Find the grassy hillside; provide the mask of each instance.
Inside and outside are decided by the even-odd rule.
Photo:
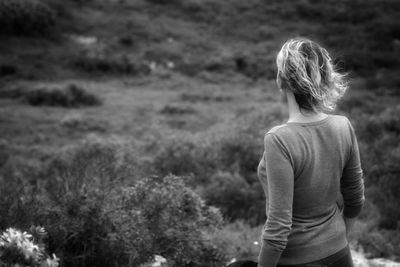
[[[234,257],[256,258],[259,248],[255,243],[265,219],[264,196],[256,175],[256,168],[262,153],[263,133],[286,118],[275,83],[275,57],[284,41],[294,36],[306,36],[318,41],[330,51],[341,71],[349,72],[351,88],[338,107],[337,113],[347,115],[354,125],[358,137],[367,190],[367,202],[352,238],[352,246],[365,250],[366,256],[399,259],[400,234],[399,184],[400,80],[398,73],[400,66],[400,6],[397,0],[337,1],[219,0],[68,0],[0,0],[1,41],[0,46],[0,173],[0,230],[13,225],[24,228],[34,224],[43,224],[49,233],[48,248],[61,257],[63,266],[91,266],[106,262],[111,266],[145,263],[154,254],[164,255],[173,266],[216,266]],[[199,240],[193,242],[190,225],[203,226]],[[156,199],[164,199],[169,212],[161,214]],[[152,180],[148,177],[169,177],[170,172],[182,178]],[[174,207],[188,213],[173,214]],[[172,191],[158,190],[165,185]],[[212,209],[209,205],[217,207],[222,215]],[[141,198],[146,199],[141,206],[137,200]],[[128,205],[119,211],[120,203]],[[172,230],[164,229],[167,224]]]

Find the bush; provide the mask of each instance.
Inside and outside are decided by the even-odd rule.
[[[10,152],[11,152],[9,147],[9,143],[7,142],[3,139],[1,139],[0,142],[0,168],[4,167],[3,166],[7,161],[10,156]]]
[[[59,259],[53,253],[53,257],[46,254],[44,240],[47,234],[44,229],[45,228],[32,226],[30,229],[29,234],[25,232],[10,227],[10,228],[1,233],[0,242],[1,255],[0,256],[0,262],[1,266],[20,266],[45,267],[58,267],[58,263]]]
[[[163,5],[172,4],[178,4],[182,2],[182,0],[146,0],[149,2],[155,4]]]
[[[64,117],[60,122],[61,125],[72,132],[76,131],[87,132],[95,131],[96,132],[106,132],[109,127],[108,121],[96,120],[92,118],[88,118],[84,117],[79,114],[69,114]]]
[[[208,93],[197,94],[195,93],[182,93],[180,97],[182,101],[186,101],[194,103],[197,102],[208,102],[212,101],[219,102],[224,102],[231,101],[233,97],[230,95],[226,95],[218,94],[220,95]]]
[[[400,221],[400,214],[397,208],[400,204],[398,200],[397,193],[400,187],[397,177],[399,177],[400,169],[397,163],[400,159],[399,136],[400,131],[399,124],[399,107],[396,105],[387,108],[377,114],[376,112],[372,115],[361,114],[353,112],[353,116],[354,125],[359,142],[360,152],[362,159],[362,166],[364,171],[368,197],[373,204],[378,207],[380,213],[378,226],[389,231],[394,231],[399,229]]]
[[[205,62],[204,63],[204,68],[206,71],[215,72],[227,70],[231,70],[235,69],[235,62],[233,58],[229,56],[219,56],[221,55],[213,57],[211,59]]]
[[[174,105],[169,104],[163,107],[160,111],[160,113],[168,115],[178,115],[191,114],[196,113],[196,110],[189,106],[186,106]]]
[[[54,177],[48,181],[49,191],[57,195],[67,193],[64,191],[59,192],[58,190],[67,190],[61,187],[50,188],[54,185],[67,183],[69,188],[76,186],[85,186],[82,183],[91,181],[95,187],[106,186],[113,183],[118,184],[125,178],[129,177],[130,180],[134,180],[136,174],[140,172],[139,167],[144,164],[140,160],[133,144],[116,138],[104,139],[92,134],[87,137],[77,144],[64,148],[61,152],[45,162],[46,164],[42,171],[44,177]]]
[[[219,260],[212,264],[214,255],[218,250],[208,243],[205,233],[221,225],[222,219],[218,210],[206,206],[199,196],[185,186],[181,178],[174,176],[168,176],[163,178],[155,177],[146,178],[136,183],[133,187],[124,189],[112,201],[112,215],[116,220],[116,230],[125,234],[120,236],[121,240],[115,241],[126,243],[125,248],[131,248],[130,255],[138,257],[131,264],[136,265],[148,261],[153,254],[157,254],[167,258],[168,262],[173,262],[172,266],[217,266]],[[132,228],[132,221],[138,222],[136,226]]]
[[[263,138],[265,133],[280,120],[280,115],[279,110],[275,110],[274,106],[269,107],[269,111],[253,112],[237,116],[230,127],[226,129],[219,139],[215,141],[214,147],[218,149],[217,153],[219,161],[220,170],[226,170],[232,173],[237,173],[244,177],[249,184],[258,183],[256,171],[264,149]]]
[[[358,239],[358,243],[362,248],[365,252],[366,257],[371,258],[387,258],[385,259],[391,258],[398,259],[399,256],[393,256],[397,254],[396,248],[400,243],[400,236],[398,231],[393,231],[373,229],[369,229],[368,231],[365,231],[363,235]]]
[[[194,175],[196,178],[196,183],[206,183],[209,179],[209,175],[216,169],[215,151],[210,144],[208,140],[195,135],[180,134],[169,137],[165,140],[160,140],[157,146],[160,148],[156,153],[153,161],[153,165],[157,173],[164,175],[171,173],[177,175]]]
[[[121,74],[147,74],[150,72],[150,68],[145,64],[135,62],[131,59],[126,56],[111,56],[101,55],[81,54],[73,59],[71,62],[72,66],[82,70],[89,73],[98,73]]]
[[[56,89],[39,88],[28,91],[24,93],[23,98],[28,104],[35,106],[40,106],[44,105],[49,106],[75,107],[86,106],[96,106],[101,104],[103,102],[97,96],[91,93],[86,92],[83,88],[78,86],[74,84],[71,84],[66,87],[62,89],[54,88]]]
[[[45,4],[37,0],[0,0],[0,23],[2,26],[0,30],[5,33],[31,35],[42,34],[48,32],[50,28],[54,26],[56,22],[56,16],[53,10]]]
[[[153,164],[157,174],[166,175],[170,173],[177,175],[193,175],[192,185],[203,187],[202,195],[210,204],[218,206],[223,211],[223,215],[230,219],[242,218],[253,224],[257,224],[265,220],[264,207],[264,195],[257,177],[257,166],[261,158],[263,149],[263,135],[267,130],[260,128],[260,121],[267,127],[271,127],[279,117],[277,113],[271,112],[266,115],[255,114],[245,115],[227,123],[229,126],[223,125],[195,135],[183,134],[172,136],[163,140],[159,140],[156,146],[160,149],[155,152]],[[248,192],[242,188],[247,188]]]
[[[155,63],[162,66],[167,66],[168,62],[173,62],[176,67],[183,68],[186,60],[185,55],[181,52],[184,48],[183,44],[177,42],[169,45],[161,44],[157,45],[149,48],[144,51],[143,57],[146,61]]]
[[[261,233],[262,226],[258,225],[259,226],[252,227],[244,220],[237,220],[237,221],[227,224],[221,229],[216,232],[212,237],[212,242],[217,246],[223,248],[223,252],[229,260],[235,259],[238,260],[243,259],[256,261],[260,250],[260,244],[259,244]]]
[[[8,64],[1,64],[0,67],[0,78],[6,76],[8,76],[16,74],[18,72],[18,68],[14,65]]]
[[[72,181],[68,183],[70,187],[62,194],[52,194],[51,201],[41,202],[42,206],[38,206],[36,210],[36,221],[40,221],[49,231],[49,247],[64,259],[65,266],[137,266],[150,260],[153,254],[164,255],[173,266],[203,266],[211,263],[218,250],[209,243],[204,235],[204,231],[210,231],[221,224],[221,218],[217,210],[205,206],[201,199],[183,184],[178,177],[152,178],[146,178],[137,182],[133,187],[116,187],[111,185],[102,188],[90,181],[91,177],[84,178],[83,182],[75,182],[73,177],[69,177]],[[65,184],[58,184],[60,188]]]
[[[210,183],[205,185],[201,194],[208,204],[215,206],[220,209],[225,218],[229,221],[233,221],[239,219],[245,219],[249,223],[256,224],[263,220],[265,215],[263,211],[265,206],[264,195],[262,190],[258,190],[258,187],[251,187],[244,178],[239,176],[228,173],[219,172],[210,177]]]
[[[220,250],[210,244],[208,236],[222,224],[222,217],[217,209],[206,206],[201,198],[186,186],[183,179],[176,176],[140,178],[140,160],[131,158],[135,151],[131,151],[126,143],[92,138],[67,149],[43,165],[39,177],[33,180],[26,179],[25,172],[7,171],[3,167],[0,177],[7,186],[1,188],[0,203],[0,227],[5,228],[10,225],[25,228],[33,224],[43,225],[48,231],[49,251],[57,254],[63,261],[63,266],[137,266],[148,261],[155,254],[164,256],[172,266],[221,266]]]
[[[134,43],[134,42],[131,36],[123,36],[119,38],[119,43],[124,46],[129,47],[131,47]]]
[[[263,55],[258,53],[248,54],[242,54],[240,53],[234,57],[235,66],[237,71],[253,79],[263,78],[272,79],[276,78],[276,72],[273,61],[267,58]]]

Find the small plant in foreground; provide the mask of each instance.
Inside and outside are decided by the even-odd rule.
[[[36,227],[32,226],[30,229],[31,234],[13,228],[9,228],[2,233],[0,237],[0,262],[1,266],[17,266],[52,267],[57,267],[59,260],[54,253],[52,256],[47,255],[44,248],[43,239],[47,234],[43,227]]]

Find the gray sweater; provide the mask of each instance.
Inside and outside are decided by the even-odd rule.
[[[258,176],[266,196],[266,211],[267,219],[263,227],[260,238],[261,248],[258,260],[261,266],[275,266],[279,263],[288,265],[310,262],[324,258],[342,249],[347,245],[346,230],[343,216],[350,218],[355,217],[360,213],[364,200],[364,189],[363,178],[357,141],[353,127],[346,117],[337,115],[330,115],[323,120],[307,123],[289,122],[273,128],[264,136],[264,153],[258,168]]]

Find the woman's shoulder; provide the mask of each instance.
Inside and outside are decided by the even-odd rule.
[[[337,129],[343,128],[342,129],[347,131],[349,130],[352,131],[353,129],[353,127],[351,122],[346,116],[342,115],[331,115],[333,119],[333,122]]]
[[[353,126],[351,122],[345,115],[330,114],[328,118],[314,123],[284,123],[273,127],[265,133],[265,136],[270,135],[277,137],[286,138],[290,138],[290,136],[296,136],[304,127],[309,128],[306,126],[318,127],[331,124],[330,125],[337,130],[344,129],[342,130],[347,130]]]
[[[281,132],[285,130],[284,128],[288,126],[287,125],[285,122],[285,124],[281,124],[273,127],[268,131],[267,131],[266,135],[269,134],[275,134],[279,132]]]
[[[292,129],[285,123],[273,127],[265,133],[264,138],[264,142],[266,142],[268,140],[276,140],[274,141],[280,140],[284,140],[293,139],[289,136],[293,135],[293,129]]]
[[[337,114],[331,114],[330,116],[337,121],[348,123],[350,123],[350,121],[346,116]]]

